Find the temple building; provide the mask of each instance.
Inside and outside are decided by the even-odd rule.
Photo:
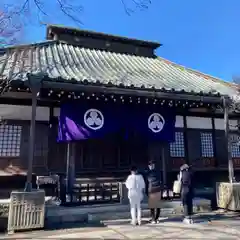
[[[182,163],[188,163],[193,167],[200,185],[209,186],[222,178],[227,178],[228,154],[225,138],[223,113],[222,109],[223,99],[238,94],[236,85],[177,64],[157,56],[154,51],[162,44],[66,27],[51,25],[47,27],[47,37],[43,42],[0,49],[0,74],[2,81],[0,104],[0,177],[25,174],[31,157],[31,140],[34,139],[33,158],[33,175],[66,174],[69,170],[72,176],[83,179],[100,178],[124,179],[132,164],[144,169],[150,159],[156,161],[158,170],[162,172],[163,182],[170,187]],[[237,143],[231,143],[231,153],[237,178],[240,165],[240,150]],[[238,134],[237,119],[237,114],[230,114],[230,133]],[[36,116],[32,117],[32,113],[35,91],[36,93]],[[34,126],[29,123],[32,119],[36,120]],[[35,131],[35,138],[31,135]]]

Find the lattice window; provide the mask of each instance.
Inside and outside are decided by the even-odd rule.
[[[16,157],[20,156],[21,135],[22,127],[23,126],[13,125],[6,125],[2,124],[4,125],[0,125],[0,157]]]
[[[238,142],[232,142],[230,146],[231,146],[231,154],[232,158],[240,158],[240,146]]]
[[[173,157],[185,157],[185,149],[184,140],[184,136],[183,132],[175,132],[175,142],[170,143],[170,156]]]
[[[214,153],[213,140],[212,133],[201,133],[200,138],[201,136],[201,153],[202,157],[214,157]]]

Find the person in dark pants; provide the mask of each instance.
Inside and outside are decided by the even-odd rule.
[[[150,222],[153,223],[159,223],[160,212],[161,200],[161,181],[160,174],[156,171],[155,167],[155,163],[152,161],[150,161],[149,164],[149,169],[146,173],[145,177],[146,187],[146,193],[148,197],[148,203],[150,210],[151,219]]]
[[[190,168],[187,164],[185,164],[181,166],[180,171],[180,178],[182,186],[181,193],[181,197],[183,206],[184,214],[184,218],[183,222],[188,224],[192,224],[193,222],[192,218],[193,212],[193,189],[193,184],[192,177],[193,179],[193,174]]]

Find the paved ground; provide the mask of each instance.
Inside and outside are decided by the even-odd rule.
[[[0,239],[77,239],[240,239],[240,233],[239,222],[240,218],[239,214],[234,214],[230,213],[226,214],[219,214],[214,213],[210,214],[203,214],[200,216],[196,216],[196,223],[192,225],[186,225],[181,222],[181,217],[174,217],[167,219],[162,219],[161,223],[157,225],[145,224],[141,226],[130,226],[128,220],[108,221],[104,222],[104,227],[103,225],[96,227],[96,225],[76,226],[65,226],[66,229],[42,231],[38,231],[26,233],[20,233],[9,236],[0,236]],[[212,218],[211,222],[207,221]]]

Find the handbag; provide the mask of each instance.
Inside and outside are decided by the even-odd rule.
[[[181,192],[182,184],[181,180],[176,180],[175,182],[174,180],[173,189],[173,193],[178,194],[182,193]]]

